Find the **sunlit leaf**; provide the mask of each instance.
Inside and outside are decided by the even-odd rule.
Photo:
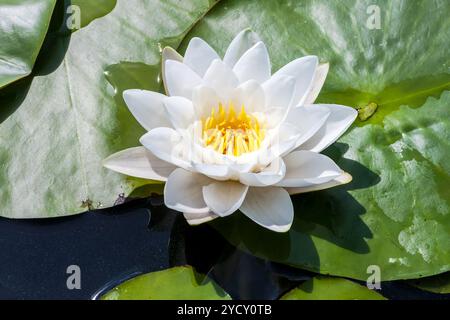
[[[30,74],[47,32],[56,0],[0,0],[0,88],[9,84]]]
[[[96,208],[108,207],[121,202],[137,188],[142,188],[142,182],[110,171],[102,167],[102,160],[111,154],[125,148],[139,145],[139,138],[144,132],[125,105],[122,98],[122,90],[130,88],[160,89],[159,75],[160,49],[168,44],[176,47],[185,34],[214,3],[206,0],[178,1],[123,1],[118,1],[113,11],[74,33],[56,32],[53,41],[49,44],[31,77],[18,82],[14,87],[0,91],[1,106],[0,113],[0,202],[0,216],[15,218],[28,218],[51,217],[74,214]]]
[[[197,273],[190,267],[177,267],[170,269],[151,273],[134,278],[124,283],[113,289],[102,297],[103,300],[231,300],[230,296],[219,287],[216,283],[205,276]]]

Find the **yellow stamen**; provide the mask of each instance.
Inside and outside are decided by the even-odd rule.
[[[227,111],[220,102],[217,113],[215,107],[211,111],[211,115],[207,118],[202,120],[202,135],[204,144],[222,154],[228,155],[239,156],[243,154],[255,151],[259,148],[261,143],[265,136],[265,131],[260,124],[256,117],[246,112],[243,105],[240,111],[237,115],[234,105],[230,102]]]

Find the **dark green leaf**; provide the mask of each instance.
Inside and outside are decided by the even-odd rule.
[[[284,295],[280,300],[386,300],[383,296],[376,292],[349,280],[338,278],[317,277],[303,283],[303,284]]]
[[[427,291],[440,294],[450,294],[450,273],[446,273],[421,279],[412,280],[408,281],[408,284],[421,289]]]

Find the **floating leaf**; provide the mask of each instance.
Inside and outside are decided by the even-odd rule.
[[[215,282],[204,276],[197,273],[190,267],[176,267],[170,269],[139,276],[124,283],[113,289],[102,297],[102,300],[231,300],[230,296],[215,284]]]
[[[53,10],[55,6],[56,0],[0,0],[0,61],[0,88],[9,84],[30,74],[49,27]]]
[[[81,28],[86,26],[94,20],[102,17],[106,15],[112,11],[115,7],[117,3],[117,0],[94,0],[96,1],[88,0],[71,0],[71,5],[79,7],[77,9],[73,8],[68,10],[72,15],[77,15],[78,13],[80,17],[72,16],[74,19],[69,22],[79,22]],[[79,21],[76,20],[79,18]]]
[[[292,290],[283,296],[282,296],[280,300],[386,300],[384,297],[375,291],[346,279],[339,278],[317,277],[303,283],[298,287]]]

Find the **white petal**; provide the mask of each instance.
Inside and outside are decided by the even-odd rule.
[[[285,189],[277,187],[264,187],[262,188],[254,187],[249,189],[245,200],[240,209],[244,214],[255,222],[264,227],[273,231],[280,232],[287,232],[290,228],[292,224],[294,215],[294,211],[292,202],[288,193]]]
[[[160,127],[152,130],[143,136],[140,140],[141,144],[153,153],[157,157],[162,160],[183,168],[190,168],[189,163],[184,159],[189,159],[187,152],[190,151],[185,149],[185,145],[183,142],[182,136],[176,131],[170,128]]]
[[[314,106],[302,106],[288,109],[288,114],[284,121],[277,127],[272,130],[273,134],[270,133],[270,143],[271,147],[267,150],[269,151],[261,156],[260,155],[259,164],[269,164],[274,159],[279,156],[283,157],[288,154],[316,133],[323,125],[329,115],[329,111],[325,108],[318,107]]]
[[[229,179],[232,174],[232,171],[230,166],[222,164],[213,164],[203,163],[200,163],[196,164],[192,164],[193,169],[197,172],[207,176],[215,180],[224,181]]]
[[[232,181],[222,182],[217,182],[217,181],[203,187],[203,193],[204,199],[210,210],[221,217],[227,216],[233,213],[239,209],[242,204],[244,200],[248,190],[248,186],[243,185],[237,182]]]
[[[271,139],[272,139],[270,151],[271,156],[275,157],[282,156],[288,153],[295,148],[297,142],[301,136],[302,133],[297,126],[291,124],[286,122],[284,122],[278,127],[278,131],[276,133]],[[272,160],[269,158],[270,162]]]
[[[185,129],[189,126],[192,125],[195,120],[195,113],[193,105],[191,101],[183,97],[168,97],[164,99],[164,104],[169,118],[171,122],[173,127],[177,129]]]
[[[185,53],[184,62],[187,65],[202,78],[206,71],[214,60],[220,58],[214,49],[207,43],[203,40],[197,37],[193,37],[190,41]]]
[[[156,157],[143,147],[136,147],[121,151],[112,155],[103,161],[103,166],[109,169],[129,176],[160,181],[166,181],[168,176],[177,168],[175,166]]]
[[[256,80],[250,80],[243,83],[237,87],[234,91],[232,95],[232,99],[235,106],[238,112],[243,105],[246,111],[251,113],[260,111],[260,112],[264,111],[266,103],[265,102],[265,95],[264,91],[261,86]]]
[[[264,123],[265,125],[265,129],[268,130],[272,129],[280,125],[286,117],[289,110],[289,109],[282,107],[272,107],[267,109],[262,112],[257,112],[252,114],[257,118],[260,123]]]
[[[287,187],[304,187],[326,183],[342,175],[343,172],[333,160],[324,155],[308,151],[297,151],[290,154],[283,159],[286,165],[286,173],[284,179],[276,186]]]
[[[290,105],[295,91],[296,83],[296,79],[290,76],[278,75],[279,76],[274,76],[263,84],[262,86],[266,95],[266,108],[275,107],[281,107],[286,108]]]
[[[166,96],[155,92],[143,90],[131,89],[133,90],[127,90],[123,92],[123,97],[129,109],[138,122],[148,131],[154,128],[164,126],[170,128],[171,124],[167,117],[164,106],[163,101]]]
[[[184,97],[188,99],[192,99],[192,92],[194,88],[202,83],[202,79],[192,70],[186,65],[177,61],[173,60],[167,60],[165,64],[165,72],[166,86],[168,95],[173,96],[180,96]]]
[[[177,51],[170,47],[165,47],[162,52],[162,74],[163,82],[166,94],[168,94],[167,85],[166,86],[167,81],[165,76],[166,74],[165,70],[166,62],[166,61],[170,60],[174,60],[182,63],[183,62],[183,58]]]
[[[243,184],[256,187],[264,187],[277,184],[284,178],[286,171],[286,167],[284,162],[281,158],[277,158],[267,167],[260,172],[256,173],[250,172],[243,172],[239,174],[239,181]]]
[[[257,43],[260,39],[257,34],[249,29],[245,29],[238,34],[231,43],[228,48],[225,54],[223,61],[232,69],[236,63],[241,57],[241,56]]]
[[[293,106],[303,105],[311,90],[318,63],[318,60],[316,56],[307,56],[295,60],[286,65],[274,74],[274,76],[278,76],[282,75],[291,76],[296,79],[296,85],[295,92],[293,96]]]
[[[245,82],[249,80],[255,80],[262,84],[263,83],[270,78],[271,72],[271,67],[269,55],[266,47],[263,42],[258,42],[243,55],[236,64],[233,69],[234,72],[238,78],[240,83]]]
[[[329,69],[329,65],[327,62],[326,64],[322,64],[317,67],[315,76],[314,77],[313,84],[310,92],[304,103],[306,105],[313,104],[319,95],[322,88],[325,82]]]
[[[197,117],[200,118],[210,116],[212,108],[217,109],[221,100],[215,90],[209,87],[201,85],[194,89],[193,94],[192,101]]]
[[[187,221],[189,225],[194,226],[209,222],[219,217],[219,216],[211,212],[207,212],[209,213],[184,213],[184,216]]]
[[[170,208],[177,211],[201,214],[201,212],[205,214],[211,212],[204,201],[202,187],[211,183],[210,179],[202,175],[190,172],[179,168],[174,171],[168,178],[164,191],[164,197],[165,205]]]
[[[290,124],[294,126],[299,130],[300,134],[299,139],[297,140],[294,149],[300,146],[308,140],[321,129],[328,119],[331,113],[328,108],[321,107],[320,105],[311,105],[309,106],[301,106],[295,107],[290,109],[286,118],[285,122]]]
[[[337,105],[328,105],[322,104],[320,105],[313,105],[328,108],[330,115],[325,124],[321,127],[319,131],[313,135],[310,139],[299,147],[303,150],[308,150],[316,152],[320,152],[322,151],[336,141],[351,125],[355,120],[358,114],[356,110],[350,107]]]
[[[224,100],[230,97],[230,95],[235,88],[240,84],[236,76],[230,68],[220,60],[214,60],[213,62],[206,72],[203,81],[205,85],[210,87],[214,89],[220,97],[220,98]]]
[[[291,195],[316,191],[327,189],[341,185],[347,184],[351,182],[352,180],[352,176],[345,172],[342,175],[328,182],[322,184],[307,186],[308,187],[292,188],[286,188],[287,190]]]

